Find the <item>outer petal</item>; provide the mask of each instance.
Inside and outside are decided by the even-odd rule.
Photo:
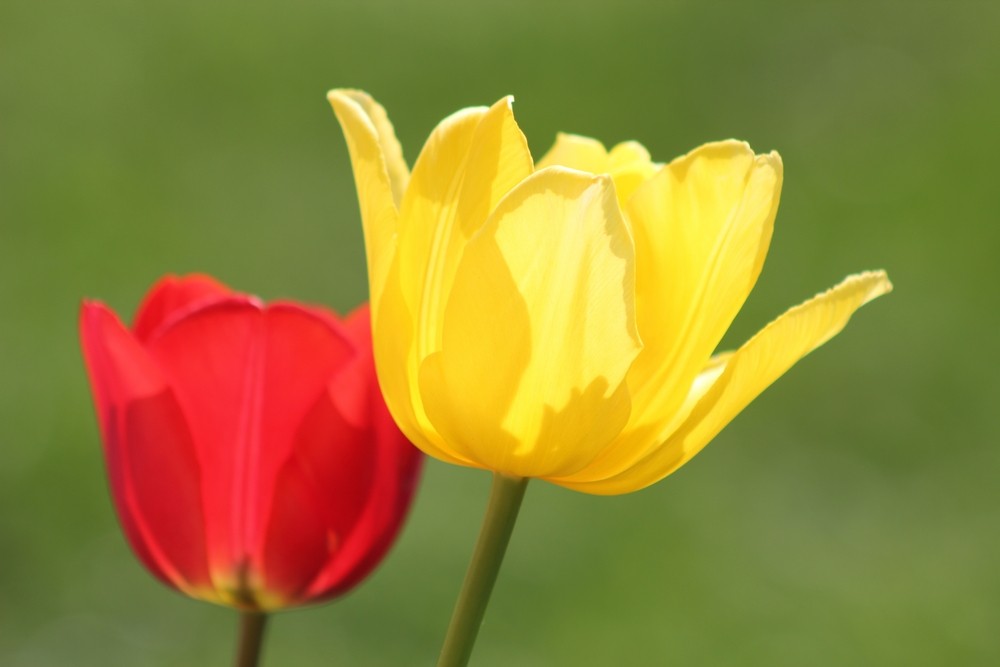
[[[744,302],[759,275],[770,240],[779,197],[782,174],[780,158],[775,154],[755,157],[748,145],[733,141],[706,145],[668,165],[636,192],[627,206],[636,240],[637,284],[637,319],[644,347],[629,375],[629,385],[633,393],[633,416],[624,436],[592,470],[599,477],[627,467],[667,435],[665,431],[648,435],[654,425],[668,426],[663,417],[675,413],[683,403],[693,383]]]
[[[892,287],[885,273],[878,271],[852,275],[835,287],[790,310],[768,325],[733,354],[720,377],[697,403],[687,420],[659,447],[626,471],[608,479],[586,483],[563,483],[568,487],[592,493],[611,494],[631,492],[655,483],[681,466],[699,451],[751,401],[800,359],[841,331],[855,311],[867,302],[890,291]]]
[[[417,161],[402,207],[397,259],[392,266],[381,301],[372,301],[375,345],[379,377],[390,410],[408,436],[426,452],[454,463],[468,463],[445,447],[425,415],[416,382],[419,360],[440,348],[440,320],[462,248],[469,237],[484,223],[490,210],[505,193],[532,171],[531,158],[524,138],[514,120],[509,97],[491,107],[461,110],[441,123],[429,139]]]
[[[425,414],[416,379],[415,327],[412,316],[403,297],[403,289],[399,276],[398,258],[391,268],[382,301],[378,306],[378,312],[372,316],[374,353],[379,384],[387,406],[395,421],[410,440],[426,453],[447,462],[462,465],[474,465],[470,460],[453,450],[440,436]]]
[[[423,411],[415,379],[419,362],[417,354],[418,310],[431,248],[418,242],[420,238],[429,238],[434,232],[437,212],[411,203],[408,208],[423,209],[423,216],[408,223],[410,228],[408,260],[404,260],[401,252],[395,252],[379,299],[371,298],[373,339],[379,381],[389,409],[408,437],[426,452],[452,463],[459,462],[447,452]],[[465,161],[479,123],[488,110],[484,108],[471,108],[457,112],[440,123],[426,143],[415,165],[417,190],[428,190],[419,184],[432,179],[435,174],[455,174],[456,180]]]
[[[512,97],[502,99],[488,109],[467,109],[445,120],[430,137],[415,165],[411,182],[403,201],[399,239],[400,277],[407,304],[417,320],[417,357],[422,358],[440,348],[440,321],[462,251],[471,236],[480,229],[495,206],[512,188],[532,173],[533,165],[527,143],[513,116]]]
[[[631,238],[621,216],[610,179],[553,167],[536,173],[515,189],[500,204],[480,233],[469,242],[461,261],[445,313],[442,351],[426,359],[420,369],[420,386],[428,416],[451,446],[481,466],[515,475],[540,476],[579,469],[616,435],[628,417],[629,399],[622,380],[640,347],[633,311],[633,252]]]
[[[217,587],[237,593],[248,586],[241,578],[246,569],[260,572],[266,521],[278,471],[291,455],[297,429],[326,387],[330,377],[354,355],[353,347],[339,331],[331,327],[330,321],[306,309],[288,304],[277,304],[265,310],[253,300],[234,298],[202,309],[164,329],[148,344],[151,353],[165,370],[191,428],[203,474],[202,483],[210,564]]]
[[[398,215],[397,209],[407,185],[408,175],[401,149],[384,109],[363,91],[339,89],[328,92],[328,98],[342,127],[352,161],[364,230],[372,301],[378,303],[393,256]]]
[[[134,321],[133,332],[137,339],[144,342],[150,338],[159,327],[164,326],[196,309],[231,296],[233,291],[209,276],[197,274],[180,277],[169,275],[161,279],[150,289],[137,311]]]
[[[111,491],[126,537],[143,564],[161,580],[193,596],[211,598],[199,483],[200,473],[190,432],[176,401],[156,363],[122,325],[114,314],[100,303],[84,303],[81,316],[81,338],[102,432]]]

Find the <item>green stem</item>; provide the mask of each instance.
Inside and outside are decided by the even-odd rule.
[[[268,617],[266,613],[253,611],[242,611],[240,619],[240,633],[235,667],[257,667],[259,663],[264,634]]]
[[[453,614],[438,662],[438,667],[465,667],[468,663],[480,627],[512,532],[527,485],[527,478],[509,477],[495,472],[490,497],[477,544]]]

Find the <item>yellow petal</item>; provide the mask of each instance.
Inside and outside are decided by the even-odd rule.
[[[519,476],[567,474],[583,466],[616,435],[628,418],[629,402],[624,376],[641,345],[634,325],[632,240],[618,208],[611,179],[552,167],[538,172],[523,182],[501,202],[484,227],[466,246],[445,311],[441,352],[427,358],[421,366],[420,387],[428,417],[449,444],[484,467]]]
[[[604,146],[601,142],[591,138],[567,133],[558,133],[554,145],[541,159],[536,168],[541,169],[553,166],[560,166],[596,174],[608,172],[608,155]]]
[[[778,154],[756,156],[745,143],[731,141],[705,145],[666,166],[634,194],[627,207],[636,241],[637,269],[637,317],[644,348],[628,377],[633,396],[633,415],[628,431],[656,423],[666,427],[666,418],[682,405],[696,376],[702,370],[756,282],[769,245],[781,187],[782,169]],[[607,464],[624,468],[645,451],[641,444],[633,442],[616,447]],[[655,438],[644,446],[654,446],[660,439]]]
[[[662,165],[657,165],[652,162],[648,150],[636,141],[627,141],[616,145],[608,154],[608,169],[614,179],[620,203],[624,206],[639,187],[653,176]]]
[[[379,299],[393,255],[398,214],[397,209],[408,181],[408,173],[401,149],[384,109],[367,94],[356,90],[339,89],[328,92],[328,98],[342,127],[351,157],[363,224],[369,273],[371,298],[374,304]]]
[[[364,92],[351,90],[333,90],[328,97],[342,126],[351,156],[359,197],[368,256],[372,314],[373,341],[380,385],[388,407],[407,437],[429,454],[453,463],[468,464],[466,460],[452,455],[423,414],[416,389],[416,370],[414,317],[404,301],[399,275],[399,258],[396,253],[399,222],[397,210],[407,187],[409,176],[400,148],[384,110]]]
[[[399,274],[398,256],[389,271],[383,296],[378,305],[378,311],[373,310],[372,326],[373,346],[379,385],[385,401],[396,423],[411,442],[426,453],[446,462],[464,465],[474,465],[469,459],[457,452],[444,441],[424,412],[417,384],[414,323],[412,316],[403,297]]]
[[[608,158],[609,168],[613,170],[632,168],[640,166],[648,168],[651,176],[655,170],[648,150],[641,144],[635,141],[625,141],[614,146],[608,154]]]
[[[730,357],[723,372],[699,401],[683,424],[661,445],[650,454],[619,475],[600,481],[563,484],[577,490],[601,494],[614,494],[635,491],[658,481],[685,463],[699,451],[750,402],[800,359],[841,331],[856,310],[873,299],[891,291],[892,285],[883,271],[873,271],[850,276],[835,287],[790,310],[764,328]]]
[[[467,109],[443,121],[429,139],[415,165],[412,177],[402,205],[399,244],[401,278],[406,301],[416,320],[417,331],[416,348],[418,357],[422,358],[440,348],[440,326],[444,306],[464,244],[485,222],[490,212],[508,191],[533,172],[531,157],[524,137],[516,123],[511,106],[512,98],[502,99],[488,109]]]
[[[602,143],[594,139],[577,135],[559,133],[554,145],[538,164],[539,169],[551,166],[562,166],[597,174],[607,173],[613,177],[620,205],[624,205],[639,186],[655,174],[658,166],[653,163],[647,150],[640,143],[633,141],[623,142],[617,145],[608,153]]]

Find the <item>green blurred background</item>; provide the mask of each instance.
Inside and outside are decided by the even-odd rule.
[[[540,483],[532,484],[474,657],[476,666],[651,665],[1000,665],[1000,460],[996,361],[1000,71],[1000,3],[755,3],[659,2],[353,3],[325,2],[4,0],[0,7],[0,664],[11,667],[224,665],[229,662],[235,616],[165,590],[139,567],[122,539],[107,495],[98,435],[77,341],[76,320],[80,297],[100,297],[128,317],[151,282],[166,272],[207,271],[245,291],[351,308],[366,297],[360,225],[346,148],[323,95],[331,86],[362,86],[386,105],[411,162],[434,123],[458,108],[516,95],[516,113],[537,157],[560,129],[616,141],[638,138],[662,161],[708,140],[737,137],[784,155],[786,180],[772,251],[758,286],[726,341],[733,346],[785,309],[857,270],[885,267],[897,291],[860,312],[844,334],[789,372],[684,470],[646,491],[615,498],[590,497]],[[364,586],[330,606],[281,614],[272,626],[265,665],[432,665],[485,507],[489,475],[431,461],[408,527],[388,560]]]

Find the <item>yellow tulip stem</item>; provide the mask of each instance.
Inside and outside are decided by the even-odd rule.
[[[268,617],[266,613],[257,611],[242,611],[240,618],[240,628],[235,667],[257,667],[260,660],[261,650]]]
[[[526,488],[528,479],[494,473],[490,497],[477,544],[453,614],[438,662],[438,667],[463,667],[467,665],[507,548]]]

